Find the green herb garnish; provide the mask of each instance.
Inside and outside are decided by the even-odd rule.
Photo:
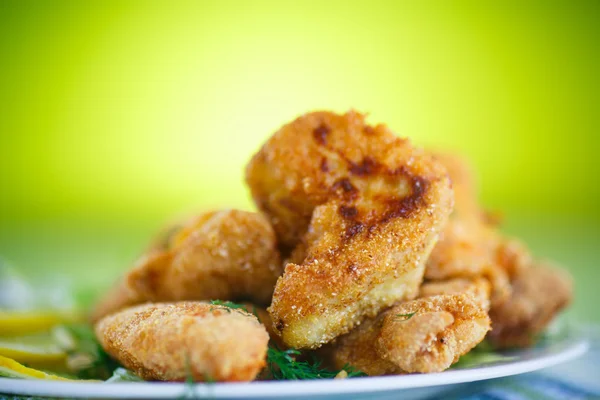
[[[397,314],[396,317],[400,317],[404,318],[404,321],[408,320],[414,316],[417,312],[415,310],[415,312],[404,314]]]
[[[211,305],[219,306],[221,309],[225,308],[227,312],[231,312],[232,309],[238,309],[250,313],[247,306],[243,304],[235,303],[230,301],[212,300],[210,302]],[[256,306],[252,305],[252,313],[257,319],[261,323]],[[213,311],[214,307],[209,310]]]
[[[227,310],[229,313],[233,309],[239,309],[248,312],[246,305],[235,303],[230,301],[212,300],[210,302],[211,305],[219,306],[219,308],[223,309],[223,308]],[[209,309],[212,311],[214,308]]]
[[[105,380],[110,378],[119,365],[107,355],[99,343],[91,326],[84,324],[63,324],[54,329],[54,335],[58,343],[68,353],[67,365],[71,371],[77,378],[84,379],[98,379]]]
[[[322,362],[313,354],[308,355],[305,360],[299,361],[298,359],[303,353],[295,349],[282,350],[273,346],[269,346],[267,354],[267,364],[272,379],[277,380],[299,380],[322,379],[328,379],[335,378],[340,371],[333,371],[321,366]],[[342,369],[347,372],[348,377],[354,377],[365,376],[367,375],[349,366],[346,366]]]

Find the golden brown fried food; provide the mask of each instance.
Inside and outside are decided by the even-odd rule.
[[[422,203],[422,193],[436,191],[431,186],[446,186],[446,171],[427,156],[412,148],[408,140],[399,138],[383,124],[374,127],[366,124],[364,115],[354,111],[341,115],[329,112],[316,112],[305,114],[278,130],[251,160],[246,169],[246,178],[256,205],[269,217],[282,244],[292,249],[300,242],[309,225],[314,209],[320,205],[337,198],[343,205],[371,207],[376,217],[388,213],[409,214]],[[428,179],[442,182],[433,182],[429,185]]]
[[[228,299],[233,300],[248,299],[259,304],[266,304],[270,301],[275,283],[282,270],[281,262],[276,243],[275,233],[266,219],[260,214],[234,210],[205,213],[190,221],[147,254],[142,257],[116,288],[106,295],[94,312],[95,319],[116,311],[126,306],[147,301],[162,301]]]
[[[443,371],[483,340],[490,327],[490,321],[487,313],[471,294],[462,293],[441,295],[419,299],[402,303],[382,313],[376,318],[367,320],[348,334],[340,337],[324,348],[323,353],[335,368],[341,368],[345,365],[350,365],[371,376],[420,372],[436,372]]]
[[[146,380],[183,381],[190,375],[196,381],[214,380],[219,381],[252,381],[264,366],[269,338],[267,333],[254,316],[243,311],[199,302],[181,302],[179,303],[145,304],[129,308],[100,320],[95,327],[96,334],[104,350],[127,368]]]
[[[341,369],[346,366],[350,366],[370,376],[375,376],[395,374],[400,374],[404,373],[398,366],[391,362],[383,359],[375,349],[374,345],[381,331],[381,327],[385,314],[385,312],[374,318],[369,318],[364,321],[349,333],[339,337],[333,342],[326,345],[319,350],[319,354],[335,369]]]
[[[423,284],[420,289],[419,297],[428,297],[446,294],[456,294],[465,293],[471,295],[479,304],[483,310],[488,311],[490,307],[491,286],[488,280],[481,277],[470,279],[456,278],[445,281],[431,281]]]
[[[385,315],[379,336],[374,346],[382,358],[400,367],[403,371],[425,373],[443,371],[459,360],[460,356],[465,354],[483,340],[490,327],[490,319],[487,313],[470,294],[454,294],[429,297],[406,302],[394,307]]]
[[[516,270],[522,268],[530,262],[530,257],[526,247],[516,240],[505,237],[496,231],[495,227],[489,223],[485,213],[478,204],[475,185],[475,179],[467,162],[459,156],[437,152],[434,156],[445,165],[449,172],[455,194],[455,209],[431,254],[426,266],[425,277],[432,280],[443,280],[460,277],[469,279],[480,276],[486,277],[492,285],[492,303],[499,304],[510,296],[510,278]]]
[[[512,294],[508,300],[498,305],[493,306],[490,312],[493,328],[489,335],[490,339],[495,346],[500,348],[517,347],[526,347],[534,344],[538,334],[542,332],[557,314],[570,303],[572,296],[572,282],[570,276],[565,272],[542,263],[519,270],[512,283]]]
[[[280,239],[288,248],[300,244],[291,256],[294,262],[287,265],[283,276],[278,280],[269,312],[285,343],[296,348],[315,348],[348,331],[367,316],[374,316],[397,301],[415,296],[422,278],[424,263],[452,208],[452,193],[444,167],[422,151],[413,148],[407,140],[398,138],[384,124],[373,127],[366,124],[363,115],[355,112],[339,115],[327,112],[316,112],[302,116],[276,132],[253,158],[247,168],[247,179],[257,206],[269,216]]]
[[[259,322],[264,326],[268,333],[270,338],[270,342],[280,349],[284,349],[287,347],[283,342],[274,327],[270,315],[265,308],[256,305],[251,303],[243,303],[247,312],[251,313],[256,316]]]

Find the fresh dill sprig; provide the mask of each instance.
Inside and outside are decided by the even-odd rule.
[[[110,358],[99,343],[91,326],[86,324],[65,324],[57,327],[52,331],[60,347],[64,349],[68,354],[67,365],[73,374],[80,379],[98,379],[105,380],[111,377],[113,373],[120,365]]]
[[[415,312],[404,314],[397,314],[396,317],[400,317],[404,318],[404,321],[411,319],[417,313],[415,310]]]
[[[294,349],[282,350],[273,346],[269,346],[267,354],[267,363],[271,377],[275,380],[299,380],[322,379],[329,379],[334,378],[338,375],[340,371],[333,371],[321,366],[322,362],[316,358],[315,354],[310,354],[307,359],[300,361],[297,359],[303,354],[298,350]],[[349,377],[367,376],[365,374],[349,366],[344,366],[343,370],[345,370]]]
[[[215,300],[211,300],[209,304],[217,306],[222,309],[226,309],[227,312],[231,312],[231,310],[239,309],[252,314],[257,318],[259,322],[261,322],[260,318],[258,314],[258,311],[255,305],[252,306],[252,311],[248,310],[247,305],[236,303],[229,301]],[[210,311],[213,311],[214,308],[211,307]]]
[[[194,377],[193,376],[191,366],[189,355],[186,354],[185,359],[185,369],[186,373],[185,384],[185,388],[184,393],[177,399],[194,399],[195,397]]]
[[[223,308],[227,310],[229,313],[233,309],[239,309],[248,312],[246,305],[242,304],[235,303],[230,301],[215,300],[211,300],[210,303],[212,305],[219,306],[219,308],[223,309]],[[214,308],[209,309],[212,311]]]
[[[204,397],[203,395],[199,395],[194,384],[198,382],[196,382],[193,375],[189,355],[188,353],[185,358],[185,369],[186,373],[185,384],[185,389],[181,396],[176,399],[180,400],[191,399],[208,398],[212,398],[209,392],[209,397]],[[209,374],[204,374],[204,382],[207,386],[210,390],[211,386],[217,381]]]

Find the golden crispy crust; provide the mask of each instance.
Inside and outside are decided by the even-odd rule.
[[[289,247],[299,245],[278,282],[269,311],[285,343],[295,348],[315,348],[348,331],[368,315],[373,316],[397,301],[415,296],[422,277],[424,263],[452,208],[452,193],[444,167],[419,150],[414,149],[407,140],[398,138],[384,125],[372,127],[365,123],[364,116],[355,112],[339,115],[327,112],[315,112],[303,116],[279,129],[253,159],[247,167],[247,180],[256,203],[270,218],[282,242]]]
[[[449,172],[455,195],[455,209],[431,254],[426,266],[425,277],[431,280],[444,280],[458,277],[469,278],[484,276],[489,280],[492,286],[491,302],[498,305],[510,296],[510,279],[516,270],[523,268],[531,263],[531,258],[526,247],[516,240],[505,237],[496,231],[496,227],[489,223],[485,213],[478,204],[474,176],[467,161],[456,155],[435,152],[435,157],[445,165]]]
[[[392,362],[404,371],[411,373],[415,372],[424,373],[443,371],[483,340],[490,327],[490,318],[473,297],[467,294],[453,294],[429,297],[406,302],[392,308],[384,317],[379,336],[376,341],[375,346],[379,354],[384,360]]]
[[[149,301],[167,301],[223,299],[230,300],[249,299],[259,304],[266,304],[270,301],[275,283],[282,270],[281,261],[277,248],[274,231],[265,218],[260,214],[234,210],[205,213],[190,221],[139,260],[133,269],[127,273],[122,283],[104,298],[93,313],[95,319],[128,305]]]
[[[264,326],[268,333],[270,338],[270,343],[274,345],[280,349],[284,349],[288,347],[283,343],[277,331],[275,329],[271,319],[270,315],[265,308],[256,305],[251,303],[246,302],[242,305],[244,305],[246,310],[256,316],[260,323]]]
[[[391,362],[383,359],[375,349],[374,345],[380,333],[383,319],[386,313],[382,313],[376,318],[371,318],[367,319],[349,333],[338,338],[333,342],[324,346],[319,352],[322,357],[336,369],[341,369],[346,366],[350,366],[365,373],[370,376],[376,376],[394,374],[402,374],[403,372],[398,366]]]
[[[179,303],[147,304],[129,308],[100,320],[95,327],[96,334],[104,350],[124,366],[130,369],[146,380],[183,381],[191,374],[195,381],[215,380],[220,381],[252,381],[264,366],[269,336],[253,315],[245,312],[199,302],[181,302]]]
[[[456,278],[444,281],[432,281],[424,283],[420,288],[419,297],[428,297],[446,294],[457,294],[464,293],[472,296],[478,303],[483,310],[489,311],[490,306],[491,286],[488,280],[482,277],[471,278],[473,279],[460,278]]]
[[[368,319],[352,331],[324,347],[321,353],[335,368],[341,368],[345,365],[350,365],[366,373],[371,376],[420,372],[436,372],[443,371],[483,340],[490,327],[490,318],[471,294],[462,293],[433,296],[402,303],[382,313],[376,318]]]
[[[549,267],[545,262],[520,270],[516,275],[512,283],[512,294],[508,300],[498,305],[493,305],[490,314],[492,319],[493,329],[488,336],[493,344],[500,348],[519,347],[526,347],[534,344],[538,334],[542,332],[559,312],[569,304],[572,298],[572,281],[569,275],[564,271]]]
[[[347,214],[372,209],[373,214],[370,219],[385,218],[393,219],[403,215],[407,216],[422,206],[428,192],[436,192],[427,186],[443,181],[442,186],[448,185],[445,169],[419,151],[412,149],[407,139],[399,138],[384,125],[371,126],[366,124],[364,115],[353,111],[341,115],[325,111],[306,114],[285,125],[270,138],[248,164],[246,171],[246,179],[256,204],[269,217],[282,244],[291,249],[299,243],[307,230],[315,207],[335,199],[339,200],[340,205],[359,210],[348,210]]]

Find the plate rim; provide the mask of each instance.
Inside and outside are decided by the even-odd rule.
[[[252,398],[278,398],[286,396],[300,397],[305,396],[362,393],[371,393],[435,387],[472,382],[518,375],[554,366],[576,358],[584,354],[590,347],[590,342],[584,338],[573,339],[567,336],[566,340],[552,344],[558,347],[549,354],[544,354],[528,359],[500,364],[460,370],[450,370],[438,373],[355,378],[340,380],[283,381],[263,381],[244,383],[219,383],[209,384],[199,383],[194,385],[193,392],[195,396],[209,396],[214,399],[225,398],[233,399]],[[116,382],[112,383],[70,382],[0,378],[0,393],[36,396],[64,397],[109,398],[159,398],[180,397],[191,390],[186,383],[147,382]]]

